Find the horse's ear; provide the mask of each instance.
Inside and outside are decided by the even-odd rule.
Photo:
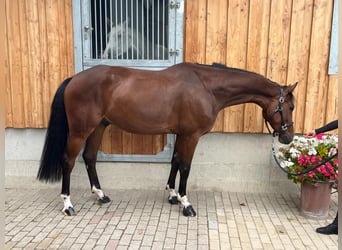
[[[297,81],[296,83],[289,85],[286,87],[286,92],[288,93],[292,93],[296,87],[298,83]]]
[[[131,25],[131,20],[128,16],[127,18],[124,22],[125,26],[127,24],[128,27],[132,26]]]
[[[105,22],[107,27],[107,28],[111,28],[115,26],[113,22],[111,21],[112,20],[107,17]]]

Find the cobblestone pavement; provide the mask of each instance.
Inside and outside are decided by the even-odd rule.
[[[189,199],[192,203],[197,213],[196,217],[189,218],[182,216],[180,207],[176,205],[171,206],[167,201],[167,192],[163,190],[146,191],[128,190],[107,190],[106,194],[113,200],[109,203],[102,205],[97,204],[95,197],[89,190],[72,190],[72,202],[78,215],[71,217],[64,216],[61,211],[63,205],[57,189],[32,190],[6,189],[5,216],[6,214],[5,238],[6,249],[178,249],[313,249],[337,249],[338,239],[337,235],[328,236],[317,234],[315,228],[329,224],[337,213],[337,194],[333,194],[328,218],[324,220],[308,219],[300,215],[298,209],[299,195],[265,194],[236,193],[224,192],[189,192]]]

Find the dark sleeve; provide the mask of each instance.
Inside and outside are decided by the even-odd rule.
[[[333,130],[338,128],[338,120],[335,120],[331,122],[322,127],[315,130],[316,134],[318,134]]]

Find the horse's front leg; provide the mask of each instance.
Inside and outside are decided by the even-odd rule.
[[[178,193],[177,197],[179,201],[183,207],[183,216],[196,216],[196,213],[188,199],[186,195],[187,181],[189,176],[191,164],[193,156],[199,137],[195,136],[191,136],[185,137],[178,136],[176,140],[175,146],[174,163],[178,164],[178,169],[180,173],[180,179]]]
[[[196,213],[188,199],[186,194],[186,190],[187,182],[190,171],[190,164],[182,163],[179,168],[180,174],[180,179],[178,197],[178,201],[182,204],[183,208],[183,215],[186,216],[192,216],[190,217],[196,216]]]
[[[104,194],[104,193],[101,188],[98,177],[96,169],[96,165],[97,153],[102,140],[102,138],[105,128],[110,124],[104,121],[103,121],[93,132],[88,138],[86,142],[86,145],[83,154],[83,158],[85,162],[86,167],[90,183],[92,193],[96,194],[100,203],[106,203],[110,202],[110,198]]]

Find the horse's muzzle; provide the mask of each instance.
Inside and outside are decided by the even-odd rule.
[[[292,134],[284,133],[280,133],[278,137],[278,141],[283,144],[288,144],[292,142],[294,136]]]

